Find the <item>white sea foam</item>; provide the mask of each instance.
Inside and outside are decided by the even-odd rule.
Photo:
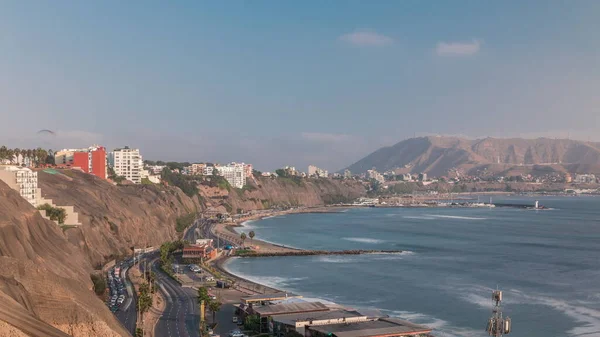
[[[437,218],[457,219],[468,220],[485,220],[488,218],[474,217],[461,216],[445,215],[428,215],[426,216]]]
[[[424,325],[434,329],[433,333],[437,336],[442,337],[471,337],[482,336],[480,331],[462,327],[457,327],[450,325],[447,321],[425,314],[407,311],[391,311],[383,310],[381,311],[394,317],[398,317],[415,323]]]
[[[318,262],[329,263],[351,263],[356,261],[356,256],[344,255],[325,255],[323,256],[319,256],[317,259]]]
[[[595,309],[584,306],[580,301],[569,302],[564,300],[543,296],[539,296],[526,294],[518,290],[511,289],[505,292],[504,302],[508,304],[525,304],[544,305],[562,313],[577,322],[581,324],[566,332],[572,337],[583,336],[587,337],[592,336],[600,336],[600,310]],[[468,302],[490,310],[492,307],[491,299],[478,294],[470,293],[461,298]],[[480,293],[484,290],[491,293],[491,288],[487,288],[475,286],[470,289]],[[457,291],[459,293],[466,291],[466,289]]]
[[[407,219],[411,219],[428,220],[434,220],[435,218],[436,217],[428,216],[403,216],[403,218]]]
[[[385,241],[377,239],[369,238],[363,238],[349,237],[345,237],[347,238],[342,238],[343,240],[356,242],[363,243],[375,244],[382,243]]]

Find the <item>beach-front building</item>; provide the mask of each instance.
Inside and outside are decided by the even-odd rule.
[[[305,337],[387,337],[430,336],[432,329],[425,326],[412,323],[408,321],[396,318],[379,318],[374,320],[354,322],[349,322],[321,325],[310,325],[306,327]]]
[[[332,311],[289,314],[279,315],[272,318],[272,333],[276,336],[283,336],[291,332],[296,332],[304,337],[306,327],[311,326],[334,324],[339,324],[354,323],[369,320],[369,317],[356,311],[342,310],[330,310]]]
[[[117,176],[121,176],[130,181],[136,184],[141,184],[143,165],[142,157],[138,149],[132,149],[127,146],[113,150],[109,155],[109,162],[114,171]]]

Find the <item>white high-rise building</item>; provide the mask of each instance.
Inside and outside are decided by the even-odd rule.
[[[228,181],[231,186],[238,188],[242,188],[246,183],[246,165],[243,163],[235,163],[235,162],[225,166],[221,166],[217,168],[219,175],[224,177]]]
[[[35,207],[37,207],[41,192],[40,194],[38,191],[38,180],[37,173],[28,168],[26,168],[15,166],[2,166],[0,169],[0,180],[4,181],[11,188],[19,192],[22,197]]]
[[[142,156],[140,154],[139,149],[131,149],[127,147],[116,149],[109,154],[109,162],[117,176],[122,176],[126,179],[136,184],[140,184],[142,176],[143,164]]]

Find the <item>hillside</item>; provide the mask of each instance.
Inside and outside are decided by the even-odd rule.
[[[128,335],[104,304],[93,292],[90,277],[92,266],[75,245],[68,242],[61,229],[53,222],[43,219],[39,213],[16,192],[0,181],[0,300],[2,304],[0,308],[0,336],[51,336],[62,337],[70,335],[78,337],[97,336],[124,336]]]
[[[91,175],[72,170],[63,170],[56,174],[50,174],[42,171],[38,173],[39,185],[45,198],[53,199],[59,205],[73,205],[83,226],[66,230],[65,234],[70,242],[80,248],[90,263],[95,266],[101,265],[117,255],[131,254],[130,247],[152,246],[159,245],[164,241],[176,238],[175,223],[177,217],[199,211],[200,207],[197,198],[192,199],[175,187],[168,187],[148,185],[131,185],[115,186],[108,182]]]
[[[72,205],[79,216],[80,227],[62,229],[53,222],[46,220],[26,201],[0,181],[0,299],[3,303],[0,310],[0,336],[49,336],[64,337],[70,335],[77,337],[100,336],[127,336],[126,332],[99,298],[94,295],[90,274],[113,257],[130,253],[130,247],[153,246],[178,237],[175,227],[176,218],[213,206],[225,211],[261,209],[278,206],[316,206],[352,199],[365,194],[365,188],[358,182],[320,179],[264,178],[249,181],[249,185],[242,189],[199,186],[199,195],[191,198],[176,187],[148,185],[129,185],[117,186],[96,177],[74,170],[62,170],[50,173],[38,171],[38,180],[44,198],[51,199],[58,205]]]
[[[293,207],[300,206],[311,207],[353,200],[366,194],[364,186],[359,182],[351,180],[311,179],[289,178],[268,178],[262,177],[255,179],[248,179],[247,184],[243,190],[231,188],[229,190],[199,185],[201,197],[213,206],[222,205],[224,211],[235,213],[239,210],[245,211],[278,207]]]
[[[574,140],[541,138],[535,139],[525,139],[515,138],[507,139],[489,138],[472,140],[453,137],[422,137],[408,139],[391,146],[379,149],[348,167],[353,173],[362,173],[374,167],[379,171],[384,171],[397,169],[401,172],[419,173],[425,172],[435,176],[445,175],[451,170],[459,170],[466,174],[476,172],[484,167],[495,172],[500,172],[508,170],[515,166],[531,166],[530,171],[536,169],[534,165],[549,166],[554,170],[576,172],[600,172],[600,143],[583,142]]]

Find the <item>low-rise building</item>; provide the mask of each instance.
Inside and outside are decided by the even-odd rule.
[[[182,258],[187,259],[198,259],[202,260],[216,258],[217,252],[212,246],[208,245],[184,245],[183,251]]]
[[[283,336],[290,332],[296,332],[303,336],[305,335],[305,328],[309,326],[316,326],[332,324],[343,324],[360,322],[370,320],[367,316],[356,311],[340,310],[331,310],[331,311],[303,313],[277,315],[272,318],[273,325],[271,333],[275,336]]]
[[[344,170],[344,178],[348,179],[352,178],[352,174],[350,170],[349,169],[345,169],[347,170]]]
[[[596,176],[593,174],[577,174],[574,180],[574,183],[585,184],[593,184],[597,182]]]
[[[206,166],[206,164],[204,163],[194,163],[189,166],[188,170],[191,175],[202,175],[204,174],[204,170]]]
[[[317,167],[314,165],[309,165],[308,168],[308,176],[310,177],[314,177],[327,178],[328,176],[328,171]]]
[[[427,327],[396,318],[380,318],[372,320],[338,324],[316,325],[307,326],[305,336],[308,337],[390,337],[427,336],[431,333],[432,329]]]

